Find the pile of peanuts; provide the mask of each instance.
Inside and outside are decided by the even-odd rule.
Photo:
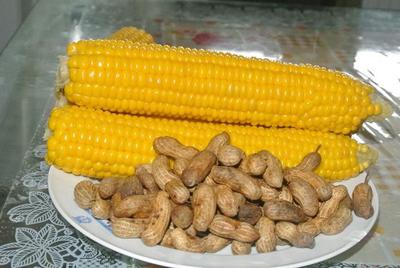
[[[225,131],[212,138],[205,150],[200,151],[193,147],[185,146],[173,137],[159,137],[154,140],[153,146],[158,155],[151,164],[137,165],[135,176],[127,178],[107,178],[96,184],[89,180],[84,180],[77,184],[74,190],[74,199],[81,208],[90,209],[95,218],[110,220],[113,234],[122,238],[139,238],[148,246],[160,245],[190,252],[216,252],[230,244],[232,253],[236,255],[250,254],[253,244],[259,253],[274,251],[278,245],[291,245],[295,247],[308,248],[314,247],[314,238],[321,233],[327,235],[335,235],[344,230],[352,221],[352,209],[357,216],[367,219],[375,213],[372,204],[372,191],[367,181],[358,185],[350,197],[346,187],[342,185],[335,186],[327,182],[313,172],[321,162],[321,157],[317,150],[306,155],[296,167],[283,169],[280,160],[265,150],[246,156],[241,149],[231,145],[229,135]]]

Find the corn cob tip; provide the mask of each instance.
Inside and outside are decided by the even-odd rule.
[[[377,160],[379,155],[377,151],[371,147],[365,144],[359,144],[357,150],[357,158],[359,163],[360,168],[360,172],[364,171],[374,164]]]
[[[389,103],[384,100],[379,96],[375,93],[374,92],[371,98],[372,99],[372,103],[370,107],[370,112],[371,116],[370,116],[365,120],[368,122],[372,122],[381,121],[389,117],[393,114],[393,109]]]
[[[47,141],[53,134],[51,130],[47,127],[45,130],[45,131],[42,138],[44,140],[42,141]]]
[[[68,61],[68,57],[64,56],[58,56],[59,62],[56,75],[55,94],[56,98],[59,99],[64,96],[64,89],[65,85],[69,82],[69,72],[67,63]]]

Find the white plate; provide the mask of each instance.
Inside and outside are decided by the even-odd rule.
[[[316,246],[312,249],[303,249],[291,247],[281,247],[276,251],[270,253],[260,254],[253,250],[251,255],[239,256],[232,256],[229,246],[217,253],[209,254],[189,253],[159,246],[153,247],[148,247],[143,244],[140,239],[123,239],[116,237],[112,234],[106,221],[98,221],[91,216],[90,211],[79,208],[73,199],[73,189],[77,183],[86,178],[68,174],[51,166],[48,177],[49,192],[55,206],[62,216],[74,227],[83,234],[101,245],[128,256],[151,263],[172,267],[288,267],[298,267],[320,262],[335,256],[347,250],[359,242],[371,230],[378,216],[379,204],[377,192],[374,184],[370,182],[373,192],[373,204],[375,211],[374,216],[367,220],[357,217],[353,214],[353,221],[342,233],[332,236],[319,235],[316,239]],[[345,181],[341,184],[346,185],[350,193],[357,184],[364,181],[366,174],[363,173],[353,179]]]

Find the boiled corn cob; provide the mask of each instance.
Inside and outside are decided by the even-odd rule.
[[[133,42],[144,43],[153,43],[154,41],[152,36],[148,33],[140,29],[133,27],[124,27],[111,34],[107,39],[120,40],[125,40]]]
[[[248,126],[232,125],[195,122],[118,114],[82,107],[67,105],[53,109],[49,121],[50,134],[47,144],[48,148],[47,159],[48,163],[74,174],[100,178],[115,176],[128,176],[134,174],[135,166],[140,163],[149,163],[154,159],[155,153],[152,147],[152,143],[155,138],[161,136],[171,136],[176,138],[186,145],[194,146],[199,149],[204,149],[211,138],[222,131],[227,131],[231,136],[232,144],[241,148],[247,153],[254,153],[265,148],[282,160],[284,166],[292,167],[299,163],[304,156],[321,145],[320,151],[322,162],[316,172],[329,180],[342,179],[356,175],[367,168],[372,162],[372,150],[366,145],[359,144],[347,136],[306,130],[267,128]]]
[[[244,57],[214,52],[154,44],[137,44],[132,42],[117,40],[84,40],[68,45],[68,68],[62,78],[65,82],[64,93],[69,102],[83,106],[125,113],[217,122],[251,124],[251,125],[289,127],[347,134],[357,130],[362,122],[371,115],[378,115],[381,111],[381,105],[373,102],[372,97],[373,89],[368,85],[341,73],[310,65],[297,65]]]

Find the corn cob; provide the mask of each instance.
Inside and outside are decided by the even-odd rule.
[[[379,114],[381,110],[380,104],[373,103],[372,98],[373,89],[369,86],[341,73],[309,65],[296,65],[243,57],[214,52],[153,44],[136,44],[132,42],[116,40],[84,40],[68,45],[68,70],[63,79],[67,82],[64,89],[65,95],[69,102],[83,106],[133,114],[230,123],[246,123],[252,125],[290,127],[347,134],[358,129],[361,123],[370,116]]]
[[[133,42],[144,43],[153,43],[154,41],[152,36],[146,32],[140,29],[133,27],[124,27],[111,34],[107,39],[120,40],[125,40]]]
[[[66,105],[53,110],[49,120],[49,127],[51,134],[48,140],[47,162],[67,172],[71,172],[76,175],[84,175],[97,178],[103,178],[113,176],[127,176],[132,175],[137,164],[151,162],[156,156],[151,144],[155,138],[161,136],[173,136],[183,143],[201,149],[205,148],[210,139],[215,135],[226,130],[231,136],[233,144],[243,149],[247,154],[256,152],[265,148],[278,157],[286,167],[292,167],[298,164],[304,156],[321,145],[320,152],[323,160],[316,172],[329,180],[342,179],[356,175],[367,168],[372,162],[372,150],[366,145],[359,144],[347,136],[306,130],[267,128],[247,126],[218,124],[154,118],[119,114],[83,107]]]

